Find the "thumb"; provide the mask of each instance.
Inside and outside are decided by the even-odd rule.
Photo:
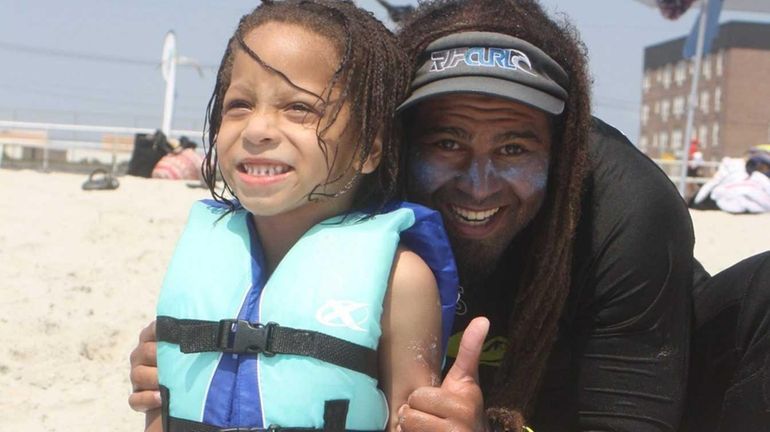
[[[477,385],[479,381],[478,372],[478,368],[480,356],[490,325],[489,321],[483,317],[477,317],[470,322],[463,334],[456,359],[454,363],[448,372],[443,382],[442,387],[451,386],[458,382],[471,380]]]

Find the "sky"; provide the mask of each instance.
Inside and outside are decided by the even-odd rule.
[[[170,29],[176,33],[179,55],[194,59],[202,68],[180,67],[178,73],[176,106],[173,129],[198,130],[202,128],[206,105],[214,85],[216,67],[240,17],[256,6],[256,0],[106,0],[0,0],[0,120],[10,120],[156,128],[161,125],[165,84],[161,75],[160,60],[164,36]],[[658,11],[632,0],[540,0],[552,16],[565,17],[574,23],[587,46],[593,82],[593,113],[619,128],[634,142],[638,139],[644,47],[682,36],[689,32],[697,15],[693,9],[677,21],[665,20]],[[721,22],[736,20],[770,22],[770,15],[724,12]],[[390,24],[384,11],[374,0],[355,0],[359,5],[373,11],[377,17]],[[415,4],[410,0],[392,0],[393,4]]]

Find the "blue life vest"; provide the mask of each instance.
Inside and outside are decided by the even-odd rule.
[[[379,342],[382,306],[397,245],[402,244],[422,257],[437,278],[442,306],[442,346],[444,350],[451,329],[457,295],[457,275],[451,249],[438,213],[411,203],[395,203],[385,212],[364,220],[360,214],[334,218],[312,227],[290,250],[268,279],[263,268],[264,259],[252,217],[244,208],[228,213],[222,205],[209,200],[195,204],[166,274],[158,303],[158,359],[159,380],[164,398],[164,425],[168,432],[170,418],[175,423],[170,430],[216,430],[235,427],[261,429],[299,428],[330,430],[330,414],[336,413],[337,430],[374,431],[386,428],[389,408],[376,380],[376,351]],[[245,347],[263,343],[261,347],[243,352]],[[267,337],[275,339],[269,346],[264,345]],[[273,346],[280,346],[275,355]]]

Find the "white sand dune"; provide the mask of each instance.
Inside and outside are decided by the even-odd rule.
[[[207,197],[207,190],[187,188],[184,183],[123,177],[118,190],[85,192],[79,188],[85,177],[79,175],[0,170],[0,312],[0,407],[0,431],[72,431],[98,428],[117,432],[142,430],[143,416],[128,409],[128,355],[135,343],[139,331],[154,316],[154,303],[167,264],[192,201]],[[719,212],[693,212],[697,238],[696,255],[710,272],[718,271],[741,259],[770,248],[770,215],[731,215]]]

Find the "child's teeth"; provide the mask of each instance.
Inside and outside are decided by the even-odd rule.
[[[244,167],[246,172],[252,176],[273,176],[277,175],[282,174],[288,171],[288,168],[284,166],[273,166],[275,165],[265,166],[245,165]]]

